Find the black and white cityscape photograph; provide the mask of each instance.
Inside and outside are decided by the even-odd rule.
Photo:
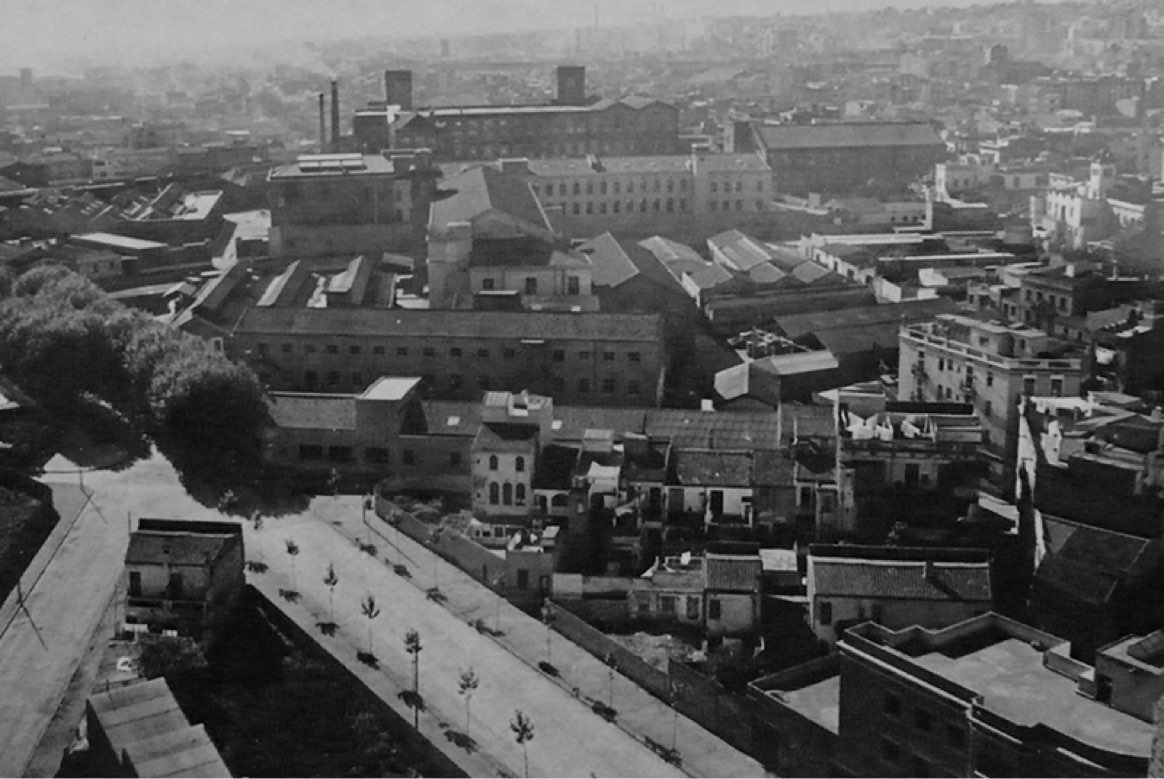
[[[0,4],[0,777],[1164,777],[1164,3],[1160,0],[7,0]]]

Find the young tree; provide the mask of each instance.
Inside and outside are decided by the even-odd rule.
[[[541,612],[542,620],[546,627],[546,635],[547,663],[552,664],[552,649],[551,645],[552,635],[551,625],[556,617],[551,601],[547,598],[544,602]]]
[[[609,688],[609,707],[613,708],[615,673],[617,666],[617,658],[612,650],[605,655],[604,660],[608,668]]]
[[[329,588],[329,618],[334,624],[334,591],[335,587],[338,583],[338,578],[335,572],[334,565],[329,563],[327,574],[323,579],[323,583]]]
[[[414,676],[414,685],[413,689],[414,701],[414,728],[418,728],[419,712],[419,655],[423,648],[419,634],[414,628],[407,631],[404,641],[406,652],[413,656]]]
[[[479,681],[473,669],[469,669],[460,673],[458,684],[458,690],[461,695],[465,696],[466,712],[466,729],[465,733],[468,737],[470,730],[470,712],[471,700],[473,693],[479,686]]]
[[[510,723],[510,727],[515,735],[515,740],[523,748],[524,773],[527,778],[529,777],[528,754],[527,743],[533,739],[534,735],[534,729],[532,721],[520,710],[515,710],[515,717]]]
[[[673,723],[672,744],[671,748],[673,752],[677,749],[678,718],[679,714],[678,705],[686,691],[685,685],[675,681],[671,681],[668,690],[668,701],[672,708],[673,714]]]
[[[381,610],[377,605],[373,595],[368,594],[361,603],[361,612],[368,620],[368,625],[369,647],[368,651],[369,655],[374,655],[373,648],[373,642],[372,621],[381,614]]]
[[[293,585],[293,589],[297,589],[295,566],[295,558],[299,555],[300,549],[293,539],[287,538],[289,539],[285,539],[285,546],[287,553],[291,556],[291,561]]]

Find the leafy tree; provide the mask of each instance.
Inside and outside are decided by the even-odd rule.
[[[142,638],[139,657],[136,662],[140,673],[148,679],[172,675],[177,673],[204,668],[208,665],[201,647],[194,639],[183,636],[172,637],[147,635]]]
[[[338,578],[334,569],[334,565],[329,563],[327,574],[322,581],[329,589],[329,613],[331,621],[334,622],[334,591],[335,587],[338,583]]]
[[[417,704],[414,708],[414,728],[418,727],[419,711],[419,656],[423,648],[419,633],[414,629],[409,629],[406,634],[404,640],[405,649],[408,654],[412,655],[413,659],[414,680],[413,693]]]
[[[361,612],[368,620],[368,627],[369,647],[368,651],[369,655],[374,655],[374,646],[373,642],[374,638],[372,630],[372,621],[380,615],[381,609],[377,606],[376,601],[373,595],[368,594],[361,603]]]
[[[458,692],[465,697],[466,711],[466,736],[468,736],[470,731],[470,712],[471,700],[473,693],[479,686],[479,681],[473,669],[469,669],[460,673],[458,684]]]
[[[524,774],[528,779],[529,775],[528,754],[528,742],[532,740],[534,736],[534,727],[532,721],[521,710],[516,709],[514,718],[510,723],[511,730],[515,735],[515,741],[523,748]]]
[[[300,552],[300,549],[293,539],[287,538],[289,539],[285,539],[285,545],[286,551],[291,558],[292,575],[293,583],[293,588],[297,589],[296,575],[295,570],[295,560]]]

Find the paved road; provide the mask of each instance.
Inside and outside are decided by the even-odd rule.
[[[26,609],[18,610],[0,638],[0,776],[22,776],[79,663],[121,573],[128,536],[126,521],[115,521],[96,498],[82,512],[31,592],[25,594]]]
[[[330,611],[328,587],[322,582],[329,564],[334,565],[340,582],[335,586],[334,619],[351,645],[351,655],[368,648],[369,626],[372,634],[371,649],[390,674],[407,680],[413,666],[402,642],[408,629],[418,630],[424,647],[420,657],[420,687],[426,706],[442,720],[464,731],[465,705],[457,690],[459,672],[473,666],[481,682],[472,699],[470,734],[482,750],[516,776],[524,773],[522,753],[508,726],[516,708],[526,713],[534,723],[535,736],[528,746],[531,776],[678,776],[682,773],[615,726],[596,716],[585,704],[446,609],[428,600],[424,593],[392,572],[381,560],[362,552],[328,522],[306,516],[274,522],[258,533],[250,533],[247,542],[253,553],[271,567],[262,577],[264,588],[271,588],[269,578],[280,577],[282,586],[301,592],[304,606],[326,621]],[[371,622],[361,614],[361,600],[369,593],[374,595],[383,613]],[[286,551],[286,539],[292,539],[301,551],[293,559]],[[326,498],[319,502],[325,514],[332,499]]]
[[[468,575],[405,535],[395,531],[368,511],[366,527],[362,522],[358,498],[340,497],[331,514],[334,526],[350,538],[368,541],[375,537],[380,557],[396,562],[402,557],[417,585],[424,589],[437,585],[448,600],[444,606],[468,623],[480,619],[495,629],[498,621],[504,635],[497,639],[502,646],[531,665],[547,659],[547,631],[542,623],[504,602],[499,605],[497,597]],[[669,747],[674,740],[680,752],[685,770],[699,776],[750,777],[766,775],[761,764],[684,716],[674,717],[674,710],[629,679],[616,672],[614,679],[613,707],[618,711],[618,722],[631,731]],[[609,703],[611,691],[610,671],[598,658],[554,631],[550,633],[550,658],[567,687],[578,687],[583,696]]]

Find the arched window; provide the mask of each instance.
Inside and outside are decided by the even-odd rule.
[[[525,458],[522,456],[517,456],[515,460],[515,468],[516,472],[525,472]]]
[[[504,505],[512,505],[513,500],[512,493],[513,492],[511,483],[505,483],[502,488],[502,501]]]
[[[520,483],[516,485],[515,496],[515,503],[519,506],[524,506],[526,498],[526,486]]]
[[[498,457],[495,455],[491,455],[489,458],[489,468],[492,472],[498,470]]]
[[[551,500],[551,506],[555,508],[565,508],[568,504],[568,496],[560,493],[553,496]]]
[[[496,505],[499,501],[499,485],[495,482],[489,484],[489,504]]]

